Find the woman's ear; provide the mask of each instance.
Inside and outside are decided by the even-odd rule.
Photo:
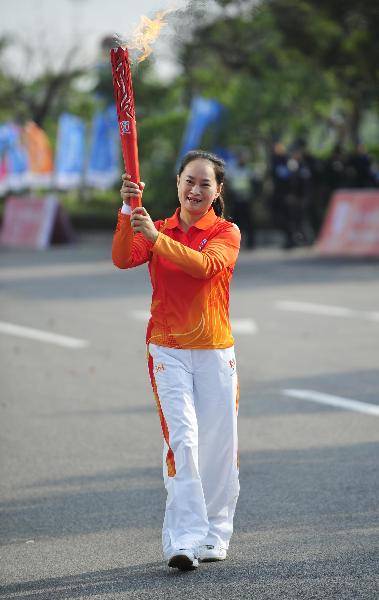
[[[180,177],[181,176],[177,175],[177,188],[179,185]]]

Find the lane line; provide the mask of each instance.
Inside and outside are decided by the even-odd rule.
[[[51,278],[56,279],[60,277],[83,275],[105,275],[113,272],[117,272],[113,264],[108,261],[99,261],[94,264],[87,263],[46,265],[25,267],[10,267],[0,268],[0,278],[5,285],[9,282],[14,282],[33,279],[46,278]]]
[[[379,312],[373,311],[361,311],[339,306],[327,305],[304,302],[284,300],[274,302],[274,307],[280,310],[293,311],[326,316],[350,318],[359,318],[375,322],[379,322]]]
[[[246,318],[244,319],[239,319],[235,318],[230,320],[233,334],[249,334],[253,335],[258,333],[258,329],[257,325],[254,320]]]
[[[341,397],[310,390],[290,389],[285,389],[281,391],[282,395],[293,398],[324,404],[348,410],[376,416],[379,416],[379,406],[377,405]]]
[[[147,322],[150,318],[151,317],[151,313],[149,311],[143,310],[133,310],[131,313],[132,318],[138,320]]]
[[[252,335],[258,333],[258,328],[254,320],[246,318],[247,319],[236,319],[230,319],[233,334],[248,334]],[[149,311],[139,310],[135,310],[131,312],[132,318],[138,320],[147,322],[151,315]]]
[[[52,333],[32,328],[21,326],[14,324],[0,321],[0,333],[2,333],[15,336],[34,340],[53,344],[73,349],[81,349],[89,346],[89,342],[85,340]]]

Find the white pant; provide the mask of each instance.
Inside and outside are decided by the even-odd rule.
[[[186,350],[170,348],[149,344],[149,367],[164,436],[163,465],[164,482],[167,492],[166,509],[162,535],[163,549],[166,559],[176,550],[182,548],[193,549],[202,544],[220,544],[227,549],[233,530],[233,519],[239,492],[238,469],[237,417],[238,407],[238,386],[234,348],[211,350]]]

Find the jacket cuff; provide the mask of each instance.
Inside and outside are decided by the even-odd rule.
[[[123,204],[121,210],[121,214],[123,214],[130,215],[132,211],[130,206],[124,203]]]
[[[161,232],[158,232],[158,236],[152,246],[152,250],[153,252],[159,250],[159,248],[161,245],[161,244],[163,237],[164,233],[163,235]]]

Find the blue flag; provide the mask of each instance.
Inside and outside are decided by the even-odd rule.
[[[55,179],[57,187],[64,189],[79,187],[82,180],[84,166],[85,150],[85,124],[80,118],[64,112],[60,117],[58,128],[58,136],[55,163]]]
[[[208,99],[198,96],[193,99],[191,106],[191,114],[186,128],[180,153],[178,159],[178,165],[185,154],[189,151],[199,147],[205,129],[212,123],[219,123],[224,108],[219,102],[213,99]]]
[[[15,137],[14,129],[14,125],[10,123],[6,123],[1,125],[0,126],[0,156],[3,156],[10,146]]]
[[[106,109],[96,114],[93,120],[92,129],[92,136],[90,153],[86,176],[86,183],[100,189],[105,189],[111,187],[120,177],[119,150],[120,146],[119,141],[119,134],[116,108],[113,104]]]
[[[0,126],[0,155],[4,162],[5,171],[2,174],[2,183],[1,187],[2,191],[11,190],[16,191],[20,190],[28,185],[28,157],[26,148],[23,145],[21,139],[21,128],[17,125],[13,123],[8,123]]]

